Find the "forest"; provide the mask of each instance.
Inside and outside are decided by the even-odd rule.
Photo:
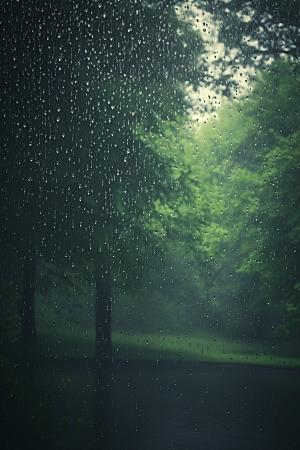
[[[272,0],[253,8],[245,1],[214,2],[131,1],[87,2],[82,6],[66,1],[45,5],[38,1],[6,3],[1,15],[4,35],[1,63],[0,264],[0,321],[2,366],[6,368],[3,383],[13,391],[12,372],[15,361],[31,358],[87,356],[95,361],[96,380],[102,395],[109,383],[114,359],[157,359],[248,363],[299,366],[300,310],[300,188],[300,123],[299,9],[296,1],[280,2],[274,11]]]

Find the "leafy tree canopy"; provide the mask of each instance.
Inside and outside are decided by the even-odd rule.
[[[216,124],[211,143],[218,155],[219,163],[220,191],[228,194],[222,221],[228,232],[228,242],[225,248],[235,248],[239,254],[235,264],[236,288],[241,289],[248,284],[252,295],[252,306],[262,314],[268,313],[278,332],[287,337],[299,333],[299,281],[297,273],[299,262],[299,197],[298,193],[300,160],[299,159],[299,67],[288,60],[282,61],[278,60],[273,63],[270,68],[260,75],[251,95],[242,102],[225,106]]]

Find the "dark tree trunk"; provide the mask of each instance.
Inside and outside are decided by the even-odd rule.
[[[110,427],[111,384],[112,372],[112,359],[111,336],[111,295],[110,274],[106,273],[103,277],[96,277],[96,293],[95,316],[96,340],[95,371],[95,419],[100,429],[101,439],[104,444],[109,446]]]
[[[112,360],[111,337],[111,293],[109,276],[107,274],[107,279],[104,278],[96,281],[96,296],[95,315],[96,337],[96,361],[100,368],[109,366]]]
[[[37,340],[35,318],[35,291],[36,269],[36,259],[27,258],[24,263],[22,285],[22,297],[20,301],[21,330],[21,335],[22,343],[27,347],[37,347]]]

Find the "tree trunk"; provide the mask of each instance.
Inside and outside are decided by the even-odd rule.
[[[111,335],[111,295],[110,274],[106,273],[103,277],[96,277],[96,294],[95,315],[96,337],[95,373],[95,419],[100,428],[102,442],[108,445],[110,432],[110,416],[111,394],[112,362]]]
[[[109,275],[106,275],[106,280],[105,278],[96,281],[96,296],[95,315],[96,337],[96,361],[100,368],[107,367],[110,365],[112,359],[111,338],[111,292]]]
[[[21,330],[21,335],[22,343],[27,347],[37,347],[37,340],[35,318],[35,291],[36,269],[36,259],[29,258],[25,260],[23,271],[22,288],[22,297],[20,301]]]

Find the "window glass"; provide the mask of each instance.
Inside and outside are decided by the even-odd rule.
[[[242,0],[195,1],[121,0],[73,2],[68,0],[48,1],[4,1],[0,14],[2,30],[1,58],[0,283],[1,440],[6,448],[143,449],[235,449],[296,448],[299,444],[299,394],[300,280],[299,211],[300,130],[299,5],[297,0],[251,2]]]

